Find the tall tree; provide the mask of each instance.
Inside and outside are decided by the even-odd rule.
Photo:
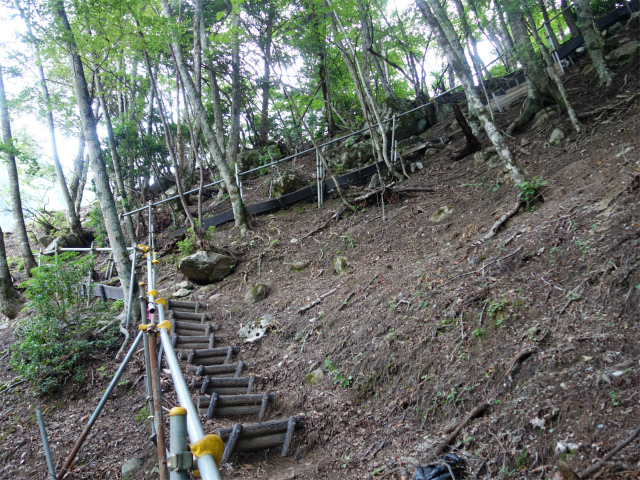
[[[12,319],[16,317],[22,308],[22,303],[20,295],[14,288],[12,282],[7,260],[4,239],[4,233],[0,227],[0,312],[9,318]]]
[[[171,38],[171,45],[177,66],[193,112],[194,119],[201,130],[208,148],[217,166],[228,191],[232,206],[236,226],[243,235],[251,228],[251,219],[246,209],[224,153],[211,127],[199,93],[189,71],[176,31],[172,29]],[[168,19],[173,19],[173,14],[167,0],[161,0],[163,16]],[[237,141],[235,149],[237,153]],[[239,81],[239,71],[237,77]]]
[[[59,158],[56,139],[52,105],[52,100],[50,97],[43,66],[43,62],[40,51],[39,42],[33,33],[31,22],[31,13],[27,10],[28,4],[24,9],[22,3],[16,0],[15,4],[18,9],[27,29],[27,37],[32,46],[35,58],[38,81],[45,106],[45,116],[49,134],[53,161],[58,183],[66,209],[66,216],[67,222],[71,231],[81,236],[84,235],[80,221],[67,185]]]
[[[481,102],[473,81],[473,77],[467,61],[454,29],[446,13],[438,0],[421,0],[415,0],[417,5],[431,31],[434,35],[453,69],[463,85],[470,109],[473,109],[479,118],[489,138],[495,147],[515,185],[521,186],[526,180],[524,173],[513,156],[496,126],[487,114]]]
[[[579,27],[584,39],[585,46],[599,79],[600,84],[609,87],[612,82],[613,75],[606,63],[602,49],[598,39],[598,33],[596,32],[594,19],[589,2],[589,0],[575,0],[575,6],[579,23]]]
[[[15,230],[18,242],[19,249],[27,275],[31,276],[31,270],[37,266],[35,259],[31,250],[24,220],[17,167],[16,162],[16,149],[13,143],[8,106],[5,90],[2,70],[3,68],[0,63],[0,121],[2,129],[3,144],[0,149],[5,154],[7,167],[12,211]]]
[[[75,94],[91,165],[92,174],[101,209],[117,269],[126,298],[129,296],[130,265],[126,242],[119,221],[117,209],[109,183],[109,178],[104,161],[96,128],[96,121],[91,106],[91,101],[85,76],[84,69],[72,29],[69,23],[63,0],[56,0],[53,6],[53,12],[60,35],[60,42],[66,51],[73,82]]]

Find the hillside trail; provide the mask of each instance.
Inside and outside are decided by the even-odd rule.
[[[270,414],[279,419],[305,413],[305,429],[296,433],[289,457],[281,458],[279,449],[234,455],[221,469],[224,478],[295,479],[411,479],[417,466],[437,460],[446,438],[460,426],[448,449],[466,460],[469,478],[562,478],[558,465],[563,461],[580,473],[624,440],[640,423],[640,100],[639,57],[618,68],[611,88],[598,88],[594,77],[581,75],[584,59],[563,78],[580,114],[597,111],[584,117],[584,134],[574,135],[564,113],[553,116],[546,124],[507,139],[530,178],[546,182],[540,201],[514,215],[490,242],[476,243],[498,217],[512,206],[518,192],[489,154],[451,161],[466,143],[460,133],[432,157],[420,159],[425,167],[406,181],[406,186],[434,188],[434,192],[389,194],[381,204],[379,195],[332,219],[342,204],[330,198],[321,211],[308,202],[255,219],[251,234],[239,238],[229,224],[216,229],[216,242],[241,260],[234,273],[218,284],[196,286],[187,300],[205,303],[219,335],[237,347],[237,355],[252,366],[256,388],[278,393]],[[118,364],[107,350],[86,365],[87,379],[82,385],[71,381],[49,398],[33,397],[25,383],[0,391],[0,479],[45,479],[46,466],[34,413],[35,406],[42,405],[56,465],[65,457]],[[69,479],[119,479],[122,463],[135,456],[145,463],[134,478],[157,479],[155,449],[146,437],[143,357],[138,351],[77,459]],[[639,478],[640,441],[635,439],[591,478]],[[175,239],[159,240],[162,267],[158,295],[169,297],[183,277],[173,266],[179,257]],[[268,313],[276,323],[257,343],[241,343],[235,336],[240,327]],[[267,300],[245,307],[244,292],[259,282],[271,286]],[[244,187],[248,203],[268,190],[267,179],[259,176]],[[0,323],[1,358],[14,340],[12,322]],[[520,101],[495,119],[503,130],[518,114]],[[167,370],[163,370],[162,381],[168,405],[176,404]],[[437,140],[454,122],[452,116],[426,133]],[[4,361],[0,367],[0,382],[6,386],[16,376]],[[213,434],[223,421],[202,415],[204,430]],[[550,133],[559,127],[567,137],[555,147],[549,144]],[[344,256],[349,266],[345,274],[334,273],[335,257]],[[320,368],[325,378],[311,387],[306,375]],[[296,167],[313,169],[314,158],[300,159]],[[309,263],[303,271],[291,271],[292,261]],[[336,289],[302,314],[300,308]],[[12,236],[7,237],[10,256],[15,254]],[[351,186],[345,193],[359,192],[361,187]],[[480,406],[478,417],[466,417]]]

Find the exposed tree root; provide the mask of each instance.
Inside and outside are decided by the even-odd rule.
[[[519,199],[513,207],[512,209],[504,213],[493,225],[489,230],[482,238],[482,239],[472,244],[474,246],[478,246],[495,236],[497,232],[504,224],[508,220],[515,215],[523,204],[523,201]]]
[[[534,100],[529,96],[526,101],[525,107],[523,111],[513,123],[511,123],[507,129],[507,134],[512,135],[516,131],[520,129],[530,122],[534,117],[538,111],[542,109],[544,106],[540,100]]]
[[[591,467],[579,473],[579,477],[583,479],[586,478],[598,470],[603,467],[604,464],[616,454],[631,443],[635,439],[640,435],[640,426],[638,426],[630,436],[621,443],[614,448],[607,454],[598,463]]]
[[[465,136],[467,141],[466,145],[460,153],[456,155],[455,160],[459,160],[481,149],[481,144],[473,133],[472,130],[462,112],[458,104],[454,104],[454,112],[456,120]]]

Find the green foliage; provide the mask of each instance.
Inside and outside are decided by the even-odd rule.
[[[519,186],[520,190],[519,197],[524,202],[528,204],[535,200],[538,196],[541,188],[547,185],[549,182],[544,181],[539,177],[535,177],[530,180],[524,182]]]
[[[86,307],[86,299],[79,286],[94,265],[93,256],[78,257],[70,252],[61,255],[57,264],[54,259],[44,258],[44,264],[32,271],[33,277],[25,282],[28,302],[27,308],[36,312],[16,328],[15,335],[17,339],[10,362],[11,366],[27,380],[33,384],[35,393],[47,395],[73,375],[80,381],[84,380],[83,363],[92,352],[112,345],[116,338],[117,328],[115,324],[101,333],[97,333],[97,328],[107,310],[99,304]]]
[[[331,359],[327,358],[325,361],[325,367],[327,368],[329,376],[332,376],[335,384],[341,384],[344,388],[348,388],[352,384],[353,380],[353,376],[349,375],[347,376],[343,375],[333,363]]]
[[[176,244],[180,252],[187,256],[196,252],[200,243],[200,242],[192,228],[188,228],[186,232],[183,240],[176,242]],[[208,228],[204,234],[203,243],[206,246],[213,245],[216,239],[217,233],[214,226]],[[197,227],[197,220],[195,220]]]
[[[101,209],[98,203],[95,203],[87,215],[86,225],[93,228],[95,232],[94,235],[94,240],[95,246],[102,247],[106,247],[108,243],[108,235]]]

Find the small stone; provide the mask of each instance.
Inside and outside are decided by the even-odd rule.
[[[191,294],[193,292],[192,291],[185,288],[182,288],[178,290],[174,292],[173,292],[172,296],[176,298],[182,298],[187,296]]]
[[[306,382],[310,385],[312,386],[317,384],[321,381],[322,381],[324,377],[324,373],[321,369],[317,369],[307,374],[306,378]]]
[[[177,283],[175,286],[176,288],[181,289],[186,289],[191,290],[195,287],[194,286],[190,281],[186,280],[185,281]]]
[[[549,142],[550,145],[555,146],[559,144],[565,137],[565,135],[563,131],[557,128],[555,129],[554,129],[550,137]]]
[[[221,298],[222,295],[219,293],[217,293],[208,298],[211,301],[215,301]]]
[[[478,165],[483,163],[489,158],[489,154],[485,151],[480,151],[475,153],[473,157],[474,163],[474,164]]]
[[[415,164],[414,164],[416,169],[418,170],[422,170],[424,167],[424,165],[420,162],[415,162]]]
[[[121,470],[123,480],[126,479],[132,479],[134,478],[133,474],[137,472],[144,464],[143,461],[137,458],[131,458],[124,463]]]
[[[379,176],[377,173],[372,176],[367,188],[370,190],[372,190],[382,185],[380,181]]]
[[[604,425],[602,424],[600,424],[596,427],[599,429],[604,429]]]
[[[622,371],[616,371],[611,374],[612,376],[618,378],[616,377],[621,377],[626,372]]]
[[[270,290],[269,286],[265,284],[257,284],[250,288],[247,292],[245,296],[244,301],[245,305],[252,305],[260,302],[267,298]]]
[[[437,150],[439,149],[431,148],[427,148],[424,154],[425,159],[426,158],[427,158],[437,155],[439,151]]]
[[[305,270],[308,267],[309,263],[305,261],[302,261],[298,260],[291,263],[290,268],[291,271],[295,271],[297,272]]]
[[[299,240],[296,238],[292,238],[290,241],[291,245],[292,244],[298,243]]]
[[[493,145],[490,146],[484,149],[484,151],[490,154],[497,154],[497,148]]]
[[[347,272],[349,267],[349,264],[346,258],[342,256],[339,256],[334,259],[333,265],[334,263],[334,268],[337,274],[341,275]]]
[[[608,55],[604,58],[607,60],[614,63],[623,63],[629,59],[634,58],[640,53],[640,41],[635,41],[629,42],[614,50]]]
[[[448,217],[453,213],[454,209],[452,206],[444,205],[431,215],[429,219],[431,223],[437,223],[443,220]]]

